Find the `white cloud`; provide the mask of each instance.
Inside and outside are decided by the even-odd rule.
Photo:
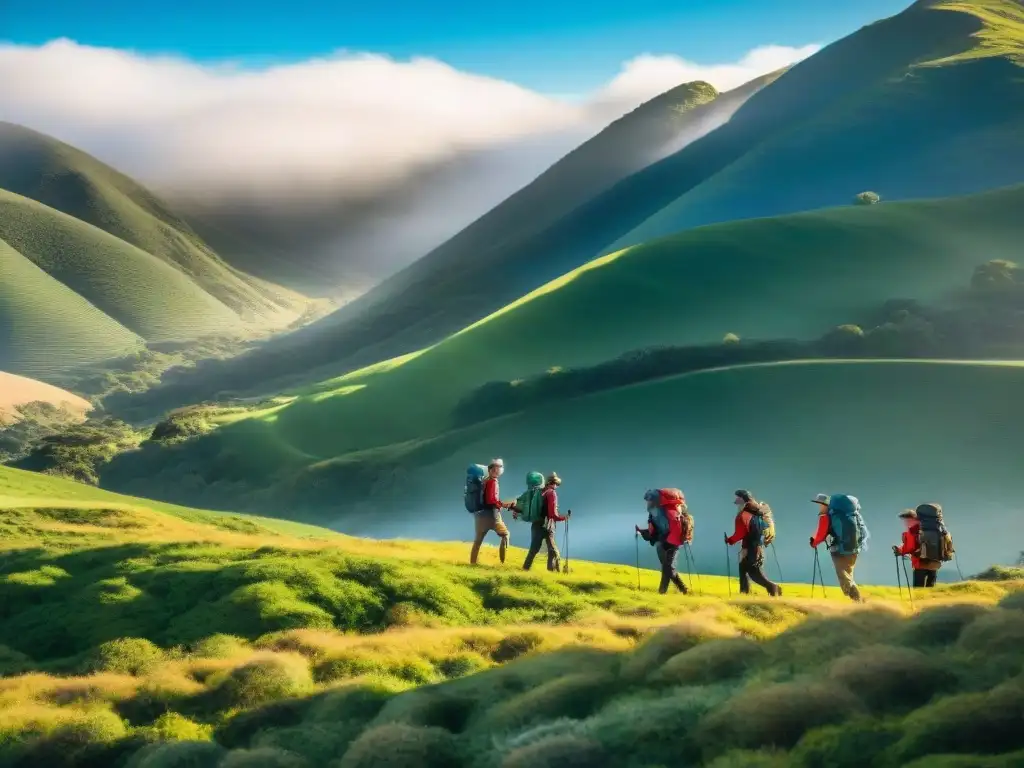
[[[397,184],[414,172],[460,155],[546,135],[563,136],[552,145],[564,150],[564,136],[585,134],[663,91],[688,80],[704,79],[723,90],[811,54],[817,47],[791,48],[772,46],[755,49],[737,63],[703,66],[672,56],[641,56],[627,63],[608,85],[581,102],[540,94],[514,84],[461,71],[429,58],[401,62],[371,54],[346,54],[254,70],[224,64],[209,66],[170,57],[152,57],[58,40],[41,46],[0,45],[0,119],[27,125],[75,145],[159,187],[202,189],[213,195],[268,188],[279,191],[342,186],[357,197]]]
[[[804,59],[820,50],[820,45],[812,44],[796,48],[784,46],[770,45],[753,49],[737,62],[711,65],[696,64],[674,55],[659,55],[645,54],[634,58],[624,64],[619,74],[595,95],[596,100],[618,103],[647,100],[680,84],[700,80],[706,81],[720,91],[733,89],[761,75],[775,71]]]

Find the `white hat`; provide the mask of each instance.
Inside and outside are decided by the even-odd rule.
[[[504,466],[503,460],[500,458],[495,458],[490,462],[489,467],[496,467],[503,468]]]
[[[815,498],[812,501],[815,503],[821,504],[827,506],[830,504],[830,496],[826,494],[817,494]]]

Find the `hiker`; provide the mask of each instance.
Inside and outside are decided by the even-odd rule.
[[[819,506],[819,515],[816,531],[809,539],[810,547],[815,548],[830,538],[828,546],[841,591],[854,602],[863,601],[854,577],[855,568],[859,555],[866,545],[869,533],[861,514],[859,500],[855,497],[845,494],[817,494],[812,502]]]
[[[570,509],[564,517],[558,514],[557,488],[561,486],[562,480],[554,471],[545,478],[539,472],[532,472],[527,475],[527,490],[516,502],[513,508],[513,518],[531,523],[531,542],[522,570],[529,571],[542,544],[547,544],[547,571],[557,572],[560,570],[560,555],[556,542],[556,523],[568,520],[572,514]]]
[[[666,595],[670,581],[681,593],[685,594],[689,591],[677,572],[676,563],[680,548],[692,541],[693,529],[693,519],[688,511],[683,493],[677,489],[648,490],[644,496],[648,512],[648,525],[645,531],[636,525],[636,532],[655,548],[661,567],[661,580],[658,592]]]
[[[765,588],[772,597],[782,596],[782,587],[769,579],[764,572],[764,549],[774,538],[774,525],[769,508],[755,500],[748,491],[742,489],[735,491],[734,504],[738,510],[735,520],[735,529],[732,536],[724,535],[725,543],[730,546],[742,541],[738,564],[740,593],[749,594],[751,581]]]
[[[952,538],[944,526],[941,506],[934,504],[923,504],[914,509],[908,509],[899,514],[904,523],[906,529],[902,535],[901,545],[893,547],[894,556],[910,556],[913,570],[913,588],[933,588],[937,581],[937,575],[943,563],[952,559],[954,554]]]
[[[504,564],[509,540],[509,531],[502,519],[501,510],[513,506],[511,502],[507,503],[500,501],[498,478],[503,474],[504,466],[502,459],[498,458],[488,463],[486,476],[481,485],[475,515],[475,536],[470,555],[470,563],[476,565],[481,545],[488,532],[493,530],[500,538],[499,559]]]

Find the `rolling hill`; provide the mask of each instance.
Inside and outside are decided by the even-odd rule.
[[[0,364],[4,369],[43,376],[50,376],[68,367],[89,362],[122,356],[142,348],[143,340],[37,266],[0,238]]]
[[[257,279],[226,264],[179,218],[158,198],[136,182],[90,156],[50,137],[11,123],[0,123],[0,188],[31,199],[92,225],[172,266],[187,276],[202,289],[248,322],[282,326],[291,322],[305,307],[302,296]]]
[[[157,394],[169,404],[194,400],[222,388],[235,389],[284,376],[299,382],[407,353],[433,343],[512,299],[503,288],[514,285],[520,293],[596,256],[697,225],[794,212],[850,203],[860,191],[875,190],[885,201],[965,194],[1017,183],[1024,174],[1024,90],[1020,86],[1024,14],[1018,0],[971,0],[956,2],[920,1],[898,15],[868,26],[799,63],[743,101],[726,124],[584,201],[542,229],[526,228],[522,236],[462,257],[444,246],[334,314],[264,349],[208,373],[209,379]],[[483,274],[496,291],[479,291]]]
[[[82,418],[93,407],[89,402],[69,392],[45,383],[0,371],[0,426],[20,419],[19,407],[32,403],[46,403],[58,408],[62,408]]]
[[[44,379],[79,365],[132,354],[146,342],[185,341],[205,336],[260,336],[295,322],[311,307],[307,298],[263,282],[227,266],[151,194],[131,180],[73,148],[24,128],[4,123],[0,125],[0,269],[4,278],[0,287],[0,367]]]

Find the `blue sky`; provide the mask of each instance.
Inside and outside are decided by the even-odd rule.
[[[0,37],[9,42],[37,45],[62,36],[84,44],[156,53],[172,53],[201,61],[232,59],[255,65],[304,59],[342,49],[389,54],[396,57],[431,56],[465,70],[511,80],[540,91],[565,93],[586,91],[611,78],[621,62],[643,53],[676,54],[703,65],[737,60],[749,49],[766,44],[793,45],[829,42],[877,19],[900,11],[910,0],[489,0],[223,0],[96,0],[87,3],[82,0],[0,0]]]

